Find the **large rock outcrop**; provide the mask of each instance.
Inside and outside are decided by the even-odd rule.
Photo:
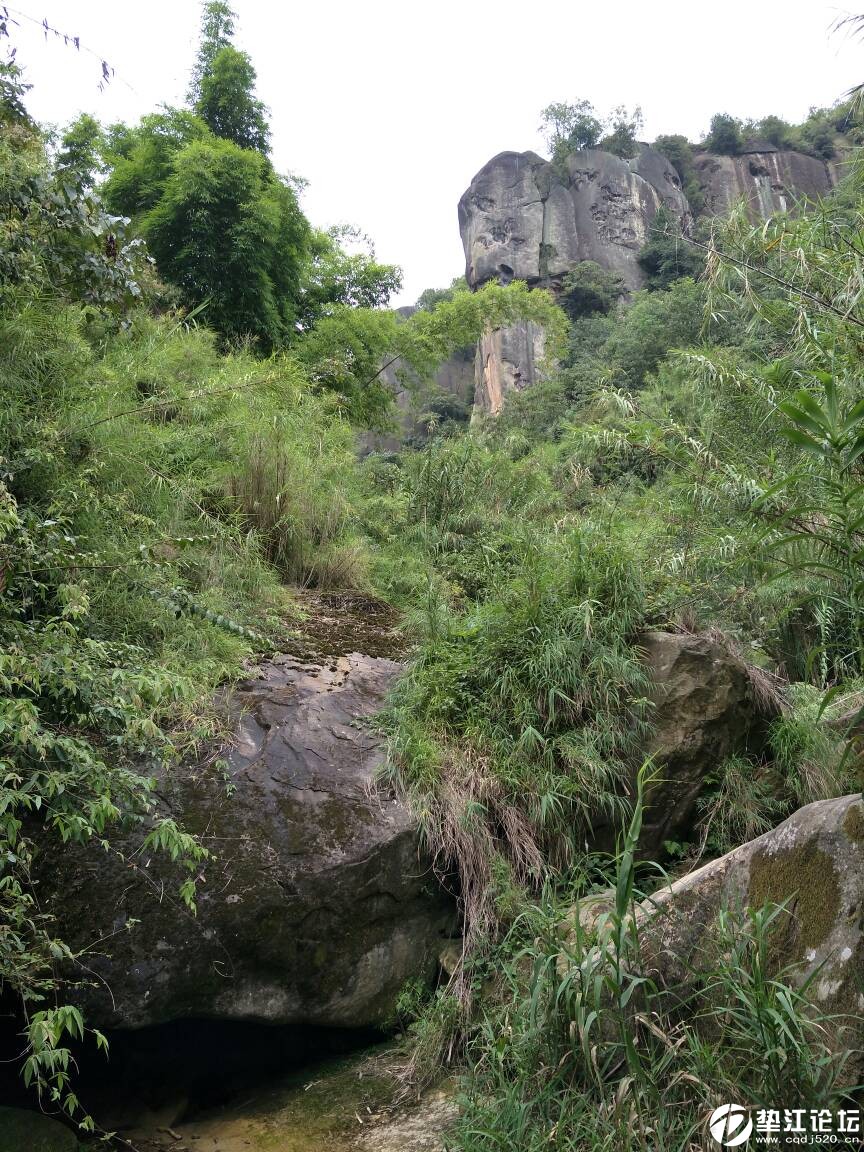
[[[827,162],[795,151],[779,150],[768,143],[756,142],[734,157],[702,153],[695,157],[694,164],[705,202],[705,211],[713,215],[726,215],[738,201],[744,199],[754,220],[766,219],[775,214],[792,210],[803,201],[814,202],[826,195],[837,182],[838,174],[836,166]]]
[[[588,259],[620,276],[629,289],[638,288],[642,280],[636,256],[646,241],[650,225],[662,205],[682,227],[689,222],[689,208],[673,165],[660,152],[644,146],[633,160],[625,160],[593,148],[569,157],[564,171],[532,152],[504,152],[493,158],[476,175],[458,203],[459,222],[466,259],[466,279],[472,289],[491,279],[555,287],[576,264]],[[530,323],[487,333],[478,344],[474,376],[475,414],[497,414],[507,394],[531,386],[542,372],[542,334]]]
[[[724,760],[735,754],[757,757],[764,749],[769,719],[776,714],[780,703],[767,688],[757,692],[751,670],[718,636],[660,632],[645,632],[637,642],[650,683],[648,691],[650,732],[639,749],[629,787],[631,796],[635,793],[636,767],[650,757],[654,776],[646,794],[639,850],[644,859],[663,860],[668,856],[666,841],[693,842],[702,817],[698,802],[705,795]],[[602,818],[593,825],[591,841],[594,850],[613,852],[621,829]]]
[[[810,803],[773,830],[659,890],[642,907],[646,949],[667,987],[682,990],[691,985],[694,973],[711,962],[714,932],[721,907],[758,909],[770,904],[788,903],[777,924],[771,944],[777,967],[794,966],[794,978],[801,982],[815,976],[813,991],[819,1011],[838,1014],[829,1036],[837,1051],[854,1050],[854,1064],[850,1078],[859,1082],[864,1063],[864,813],[861,794]]]
[[[689,218],[689,207],[680,187],[680,180],[671,162],[656,150],[645,147],[630,161],[596,149],[583,150],[568,158],[565,172],[532,152],[504,152],[493,158],[475,176],[457,206],[466,262],[466,277],[472,289],[491,279],[521,279],[531,284],[551,284],[582,260],[591,260],[621,276],[628,287],[637,288],[642,281],[636,258],[658,209],[663,205],[683,224]]]
[[[387,363],[381,371],[381,380],[394,396],[395,429],[387,432],[363,432],[360,436],[360,453],[398,451],[411,439],[424,431],[422,419],[424,412],[433,409],[453,412],[454,416],[468,418],[474,398],[475,386],[474,350],[470,346],[457,352],[439,365],[429,380],[422,380],[406,370],[402,360]],[[410,314],[414,309],[401,309]]]
[[[394,659],[351,651],[354,645],[374,652],[375,626],[363,630],[342,619],[323,640],[323,653],[308,659],[285,655],[267,662],[231,695],[237,737],[224,762],[188,766],[159,781],[164,805],[215,854],[203,870],[195,918],[175,898],[178,877],[157,857],[130,855],[133,844],[111,842],[129,856],[71,848],[51,859],[52,873],[63,881],[53,890],[50,874],[40,884],[43,908],[56,914],[61,936],[79,948],[95,939],[105,942],[86,958],[88,982],[77,991],[92,1026],[136,1027],[187,1017],[351,1027],[374,1026],[386,1020],[406,979],[433,975],[442,938],[454,915],[420,854],[418,826],[401,802],[376,795],[372,781],[383,755],[381,738],[368,726],[401,667]]]
[[[642,850],[653,859],[662,858],[664,841],[682,837],[689,840],[698,821],[697,805],[711,776],[725,759],[736,753],[757,753],[764,746],[767,719],[777,708],[764,692],[760,698],[744,662],[716,637],[683,633],[649,632],[638,641],[652,682],[651,694],[653,735],[644,750],[658,768],[658,777],[648,793],[643,823]]]
[[[531,322],[524,322],[485,332],[477,344],[472,376],[474,407],[474,415],[498,415],[506,396],[514,392],[520,392],[534,384],[541,374],[545,348],[545,333],[541,327]]]
[[[680,1002],[687,1002],[690,1016],[696,1009],[690,997],[704,986],[704,977],[721,961],[723,944],[718,930],[721,911],[738,915],[784,904],[771,929],[769,956],[775,974],[782,972],[787,983],[808,986],[816,1012],[830,1018],[823,1034],[825,1042],[840,1056],[849,1058],[842,1077],[847,1084],[860,1084],[864,1075],[864,803],[860,794],[814,802],[802,808],[775,829],[659,889],[634,908],[642,971]],[[609,890],[592,894],[577,903],[564,927],[571,948],[576,945],[575,920],[588,940],[608,938],[616,894]],[[708,1011],[721,1007],[703,992],[701,1002]],[[559,959],[559,970],[564,976],[570,963],[566,950]]]
[[[677,172],[665,154],[642,144],[636,156],[626,161],[596,148],[571,154],[563,167],[549,163],[533,152],[502,152],[477,172],[459,202],[458,213],[469,286],[475,288],[490,280],[524,280],[530,285],[558,289],[566,273],[583,261],[592,261],[619,276],[630,291],[644,282],[637,258],[661,205],[685,232],[694,217]],[[768,143],[753,142],[736,158],[697,152],[694,163],[708,214],[724,214],[743,197],[755,221],[823,197],[838,181],[838,166],[797,152],[779,151]],[[484,339],[475,362],[475,413],[497,413],[507,392],[533,384],[542,370],[529,326],[519,325]]]

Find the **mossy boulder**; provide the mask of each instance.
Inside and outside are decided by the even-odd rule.
[[[812,977],[812,993],[819,1011],[832,1016],[830,1041],[837,1051],[853,1051],[852,1070],[859,1079],[864,1072],[864,838],[864,802],[859,794],[807,804],[774,830],[664,887],[639,907],[639,919],[644,952],[665,987],[685,990],[699,971],[713,963],[714,930],[721,908],[756,908],[785,903],[770,941],[776,968],[789,970],[789,978],[802,983]]]
[[[384,755],[382,739],[370,725],[401,667],[395,660],[352,652],[306,660],[287,655],[273,658],[234,691],[229,708],[236,718],[235,739],[222,764],[214,758],[175,771],[158,782],[162,806],[199,837],[214,856],[200,871],[197,917],[190,914],[176,895],[183,876],[158,854],[140,852],[142,835],[112,842],[112,852],[71,847],[47,857],[39,888],[42,907],[57,917],[59,934],[76,949],[101,940],[97,953],[89,952],[76,996],[92,1026],[137,1027],[188,1017],[354,1028],[379,1026],[388,1020],[405,981],[432,977],[455,913],[423,855],[418,823],[399,801],[376,793],[373,781]]]
[[[78,1152],[79,1144],[74,1133],[58,1121],[38,1112],[0,1106],[0,1152]]]

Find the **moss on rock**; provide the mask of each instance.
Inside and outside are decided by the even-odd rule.
[[[830,934],[840,913],[841,895],[836,869],[832,858],[818,846],[817,837],[803,843],[771,853],[763,850],[755,853],[751,861],[748,899],[751,909],[787,902],[796,924],[797,953],[789,959],[800,959],[806,949],[819,947]]]
[[[843,822],[843,830],[848,839],[856,844],[864,841],[864,803],[859,803],[849,807]]]

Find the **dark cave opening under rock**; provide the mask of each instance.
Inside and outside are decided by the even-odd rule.
[[[75,1049],[74,1056],[78,1069],[74,1088],[83,1106],[103,1128],[120,1132],[129,1127],[179,1123],[206,1111],[243,1099],[244,1095],[315,1064],[335,1059],[383,1042],[387,1035],[378,1029],[346,1029],[299,1025],[283,1026],[253,1022],[190,1018],[135,1030],[108,1031],[109,1053],[100,1052],[92,1039]],[[24,1107],[39,1107],[34,1093],[24,1091],[17,1060],[14,1069],[7,1063],[3,1075],[2,1102]]]
[[[183,1119],[227,1102],[262,1083],[320,1061],[341,1056],[384,1040],[383,1032],[371,1029],[343,1029],[302,1026],[281,1026],[250,1022],[200,1019],[186,1019],[137,1030],[109,1032],[109,1058],[90,1048],[80,1061],[82,1101],[98,1116],[103,1112],[108,1120],[121,1104],[128,1110],[159,1112],[167,1108]]]

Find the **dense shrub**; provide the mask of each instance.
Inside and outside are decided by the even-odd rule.
[[[739,154],[743,142],[741,121],[727,113],[718,113],[712,117],[709,131],[704,140],[704,145],[709,151],[724,155],[734,156]]]

